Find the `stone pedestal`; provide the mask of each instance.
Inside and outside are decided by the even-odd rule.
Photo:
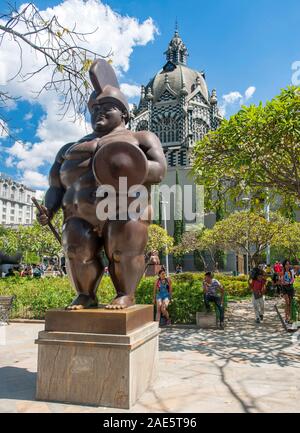
[[[101,308],[75,311],[53,310],[46,313],[45,331],[41,331],[36,342],[38,346],[38,369],[36,398],[40,400],[93,405],[129,409],[156,378],[158,373],[158,323],[153,321],[153,306],[138,305],[124,310],[111,311]]]
[[[210,313],[204,312],[197,312],[196,315],[196,323],[198,327],[206,329],[211,328],[216,328],[216,316],[215,312],[208,312]]]

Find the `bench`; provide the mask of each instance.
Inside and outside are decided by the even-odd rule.
[[[9,324],[9,315],[10,311],[12,308],[13,302],[15,298],[15,295],[11,296],[0,296],[0,322],[4,322],[8,324]]]

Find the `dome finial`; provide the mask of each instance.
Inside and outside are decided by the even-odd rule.
[[[150,85],[147,90],[146,99],[150,101],[151,99],[152,101],[153,97],[152,91]]]
[[[169,44],[167,51],[165,52],[167,61],[169,61],[175,64],[176,65],[181,64],[186,65],[187,61],[188,51],[180,36],[179,37],[178,28],[178,23],[176,18],[175,29],[175,33]]]
[[[201,79],[199,75],[196,77],[196,84],[197,86],[201,86]]]
[[[188,95],[188,91],[186,86],[184,82],[183,81],[182,87],[180,93],[182,96],[186,96]]]
[[[217,94],[215,89],[213,89],[211,94],[210,101],[212,105],[217,104],[218,100],[217,98]]]
[[[176,16],[175,25],[175,36],[177,36],[178,38],[179,33],[178,20]]]

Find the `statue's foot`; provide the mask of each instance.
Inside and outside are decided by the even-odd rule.
[[[88,295],[83,294],[79,294],[72,302],[69,306],[66,307],[67,310],[77,310],[90,308],[98,306],[98,302],[97,298],[94,298]]]
[[[124,309],[129,307],[133,305],[135,305],[135,301],[134,296],[130,295],[126,295],[124,296],[118,296],[112,300],[113,301],[104,308],[109,309],[115,310],[119,309]]]

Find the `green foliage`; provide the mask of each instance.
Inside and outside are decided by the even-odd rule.
[[[23,261],[35,263],[36,262],[36,258],[44,255],[53,256],[59,254],[62,248],[48,227],[42,227],[36,220],[32,226],[19,226],[15,228],[5,228],[1,227],[0,234],[0,249],[9,254],[14,254],[20,251],[23,255]],[[55,216],[52,222],[53,225],[59,233],[61,233],[62,221],[62,212],[60,211]],[[33,261],[29,260],[33,257]]]
[[[272,244],[274,251],[277,251],[277,255],[279,252],[281,256],[286,257],[293,261],[297,261],[300,255],[300,223],[296,222],[291,222],[287,221],[286,223],[282,225],[280,229],[276,234],[273,239]]]
[[[46,310],[56,308],[64,308],[69,304],[75,296],[75,292],[67,278],[43,278],[39,279],[29,278],[14,277],[0,279],[0,295],[16,295],[11,317],[15,318],[44,319]],[[173,300],[170,305],[169,310],[173,323],[195,323],[195,312],[203,310],[203,297],[202,284],[204,273],[183,273],[172,276],[173,290]],[[249,295],[247,280],[247,276],[233,277],[220,274],[216,274],[216,278],[223,284],[229,298],[244,297]],[[152,304],[153,298],[153,290],[156,277],[148,277],[142,279],[136,291],[136,302],[139,304]],[[98,292],[98,298],[100,303],[108,303],[116,295],[111,281],[109,277],[105,276],[102,280]]]
[[[194,251],[198,251],[198,258],[202,260],[206,269],[206,261],[204,252],[210,255],[213,264],[218,260],[219,266],[224,260],[224,255],[221,251],[233,251],[236,253],[249,254],[250,259],[253,266],[259,263],[268,244],[280,249],[290,257],[295,257],[296,253],[300,250],[300,224],[295,222],[293,223],[286,219],[279,213],[270,213],[270,222],[261,214],[250,211],[242,211],[231,213],[228,217],[217,222],[212,229],[204,229],[192,231],[184,233],[180,244],[174,248],[174,253],[188,253]]]
[[[16,300],[13,308],[12,317],[43,319],[47,310],[53,308],[63,308],[70,304],[75,295],[74,290],[66,277],[62,278],[53,278],[49,277],[36,279],[27,277],[9,277],[0,279],[0,295],[16,295]],[[114,295],[114,290],[110,278],[104,276],[99,289],[99,296],[101,296],[101,302],[106,303],[110,301]]]
[[[243,194],[251,193],[261,195],[261,191],[268,187],[271,196],[277,194],[283,195],[286,203],[286,197],[290,198],[289,203],[300,198],[299,180],[300,154],[300,96],[298,87],[290,87],[282,90],[278,96],[266,104],[252,105],[248,107],[244,106],[239,112],[228,120],[224,119],[217,131],[211,132],[201,141],[197,143],[194,149],[194,157],[193,172],[197,182],[205,186],[206,204],[207,209],[215,209],[224,199],[225,194],[229,201],[240,200]],[[218,194],[213,193],[218,190]]]
[[[167,231],[161,227],[155,224],[151,224],[149,227],[148,232],[148,240],[146,248],[146,253],[150,253],[154,251],[155,251],[159,252],[163,250],[167,247],[168,249],[172,248],[173,244],[173,239],[172,237],[168,235]]]
[[[282,227],[288,223],[282,216],[276,213],[272,213],[268,222],[264,215],[248,211],[242,211],[233,213],[223,220],[216,223],[212,230],[213,234],[213,238],[220,249],[234,251],[237,253],[249,254],[252,266],[258,265],[261,260],[262,253],[266,250],[268,244],[272,244],[278,235],[283,235]]]

